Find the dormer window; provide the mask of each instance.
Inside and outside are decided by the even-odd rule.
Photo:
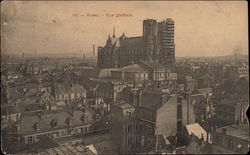
[[[85,122],[85,115],[83,114],[81,118],[81,121]]]
[[[70,117],[68,119],[68,125],[73,125],[73,119],[74,118]]]
[[[57,120],[53,119],[55,120],[52,120],[51,124],[52,122],[52,127],[56,128],[58,124],[57,125]]]
[[[40,123],[36,122],[38,123],[35,123],[34,128],[35,126],[35,130],[40,130]]]

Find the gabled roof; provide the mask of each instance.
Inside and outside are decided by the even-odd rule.
[[[203,137],[206,142],[207,138],[207,132],[201,127],[199,123],[195,123],[193,124],[189,124],[185,126],[189,135],[191,136],[193,134],[200,139],[201,139],[203,135]]]

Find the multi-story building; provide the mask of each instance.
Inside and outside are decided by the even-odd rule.
[[[151,81],[160,82],[168,80],[168,81],[175,80],[176,80],[177,77],[169,70],[164,66],[158,62],[150,61],[140,61],[136,64],[133,64],[111,71],[111,77],[115,79],[130,81]]]
[[[84,100],[85,102],[86,96],[86,90],[82,85],[74,84],[66,85],[68,84],[55,84],[54,88],[53,86],[52,95],[54,96],[55,100],[59,101],[60,100],[69,101],[76,100],[74,101],[80,100]]]
[[[194,123],[194,110],[193,106],[190,101],[190,94],[185,93],[180,95],[167,93],[158,91],[149,91],[151,90],[143,91],[137,88],[133,88],[129,90],[127,99],[122,105],[120,100],[119,104],[115,104],[111,105],[111,123],[116,125],[111,125],[111,129],[117,137],[115,138],[121,141],[117,144],[123,152],[128,152],[132,153],[141,152],[155,151],[158,147],[158,138],[163,137],[167,138],[176,136],[177,132],[181,132],[185,125]],[[132,132],[128,134],[127,132]],[[130,136],[131,138],[127,137]]]
[[[248,119],[246,115],[246,112],[249,106],[249,102],[240,102],[229,100],[223,100],[219,103],[215,104],[215,119],[218,125],[221,126],[229,125],[233,124],[246,123],[248,122]]]
[[[178,84],[183,84],[184,86],[184,91],[188,91],[192,92],[196,87],[197,83],[198,82],[191,77],[193,76],[181,76],[181,77],[177,79]]]
[[[216,129],[215,127],[213,131],[212,132],[212,144],[211,146],[212,154],[247,154],[247,151],[248,153],[250,148],[249,131],[249,125],[244,125],[240,124],[242,125],[233,125],[225,126],[221,128]]]
[[[98,47],[98,61],[97,66],[101,68],[117,68],[126,66],[133,62],[137,63],[141,60],[153,60],[158,61],[167,66],[172,67],[175,61],[175,54],[174,31],[174,21],[168,17],[167,19],[161,22],[157,22],[156,20],[151,19],[147,19],[143,21],[143,36],[135,37],[127,37],[123,32],[122,36],[118,37],[115,36],[114,31],[112,37],[109,36],[104,47]]]
[[[134,129],[135,131],[136,121],[136,117],[135,108],[133,105],[123,102],[122,102],[115,105],[112,105],[111,108],[112,113],[111,120],[111,127],[112,125],[111,132],[111,136],[114,141],[117,145],[120,152],[120,153],[125,154],[132,154],[136,152],[136,147],[140,142],[138,141],[140,137],[136,136]]]
[[[25,144],[35,143],[39,140],[42,135],[46,135],[49,137],[54,138],[65,137],[80,134],[88,133],[93,131],[91,126],[95,122],[94,117],[94,111],[90,109],[80,110],[82,109],[66,108],[68,109],[48,110],[37,112],[23,113],[19,121],[14,124],[15,129],[13,134],[18,138],[22,139]]]
[[[248,80],[249,76],[249,71],[248,66],[241,66],[243,67],[238,67],[238,73],[240,78],[244,78]]]

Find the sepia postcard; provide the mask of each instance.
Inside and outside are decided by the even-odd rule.
[[[247,1],[67,1],[6,1],[1,1],[1,153],[11,155],[91,155],[180,154],[247,154],[250,149],[249,120],[247,114],[249,103],[249,90],[248,11]]]

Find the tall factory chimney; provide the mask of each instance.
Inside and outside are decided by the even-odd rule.
[[[93,44],[93,56],[95,56],[95,44]]]

